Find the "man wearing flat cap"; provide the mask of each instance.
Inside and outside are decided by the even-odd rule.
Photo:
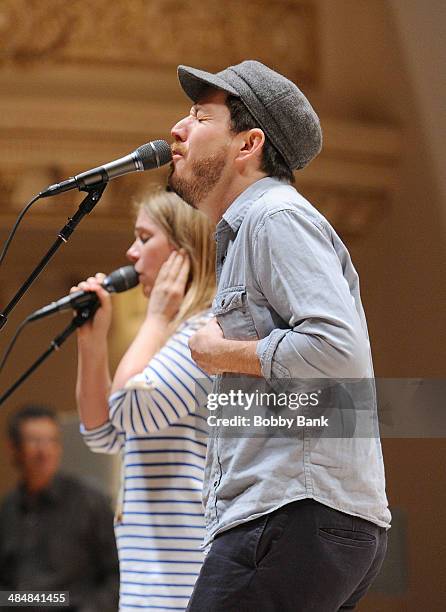
[[[295,386],[302,391],[307,381],[330,381],[374,379],[366,321],[361,303],[358,278],[346,248],[326,219],[293,187],[293,171],[303,168],[319,153],[323,142],[318,116],[296,84],[257,61],[245,61],[215,74],[184,66],[178,68],[179,83],[193,103],[190,113],[173,127],[173,161],[168,185],[192,206],[206,214],[216,224],[218,290],[212,307],[216,317],[189,340],[193,358],[202,369],[216,376],[215,389],[217,397],[229,380],[264,381],[276,392]],[[316,436],[308,421],[293,435],[226,435],[223,418],[216,427],[210,427],[204,489],[208,553],[188,607],[191,612],[327,612],[352,609],[366,592],[381,566],[385,553],[390,518],[385,491],[384,471],[379,435],[325,435],[320,435],[322,419]],[[366,421],[376,424],[375,394],[370,412],[350,410],[354,425]],[[230,410],[220,405],[218,416],[231,416]],[[308,401],[306,415],[312,414]]]

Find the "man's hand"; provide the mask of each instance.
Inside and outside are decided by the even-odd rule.
[[[223,371],[217,367],[216,358],[223,347],[224,340],[223,333],[216,319],[217,318],[213,318],[189,339],[189,347],[191,351],[191,356],[200,368],[210,374],[217,374]]]
[[[238,374],[247,374],[257,376],[262,376],[260,361],[256,354],[257,340],[247,341],[225,339],[222,330],[214,317],[189,340],[189,347],[191,351],[191,356],[200,368],[209,374],[220,374],[224,372],[230,372]]]

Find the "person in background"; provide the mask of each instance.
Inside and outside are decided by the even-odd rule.
[[[70,605],[59,609],[75,612],[114,612],[118,605],[118,561],[113,532],[113,516],[107,499],[99,492],[75,478],[60,474],[58,470],[62,453],[61,432],[55,413],[48,407],[29,404],[13,414],[9,422],[9,442],[15,466],[19,470],[20,483],[4,500],[0,509],[0,590],[29,591],[69,591]]]
[[[100,285],[105,275],[97,274],[73,289],[96,291],[101,304],[93,320],[78,330],[78,366],[77,397],[83,437],[93,452],[123,453],[123,484],[122,511],[116,520],[116,534],[120,563],[120,610],[185,610],[203,560],[199,547],[204,535],[204,522],[202,506],[202,485],[206,446],[203,424],[195,413],[198,391],[211,379],[191,360],[188,339],[210,319],[209,309],[215,291],[214,268],[215,253],[209,223],[201,213],[193,210],[173,193],[159,191],[140,204],[135,226],[135,239],[126,254],[134,265],[148,303],[145,317],[133,341],[120,362],[112,380],[108,366],[107,335],[111,322],[112,298]]]

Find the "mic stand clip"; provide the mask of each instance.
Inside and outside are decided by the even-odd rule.
[[[53,352],[60,349],[62,345],[73,332],[78,328],[84,325],[87,321],[93,317],[99,306],[99,302],[93,304],[84,306],[76,311],[76,314],[68,326],[52,340],[49,347],[19,378],[0,398],[0,405],[4,403],[4,402],[49,356]]]

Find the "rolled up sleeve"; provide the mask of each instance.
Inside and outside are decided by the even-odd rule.
[[[369,345],[368,336],[355,305],[355,301],[343,272],[342,265],[328,233],[320,226],[293,209],[286,209],[266,214],[254,237],[254,254],[257,265],[257,281],[270,306],[275,310],[284,323],[284,329],[273,329],[269,335],[259,341],[257,347],[257,355],[260,359],[263,376],[268,379],[281,378],[353,378],[366,376],[369,360]]]
[[[107,454],[116,454],[122,450],[124,444],[123,435],[115,429],[112,423],[108,420],[105,424],[93,429],[86,429],[82,422],[80,425],[80,432],[86,444],[92,452]]]

